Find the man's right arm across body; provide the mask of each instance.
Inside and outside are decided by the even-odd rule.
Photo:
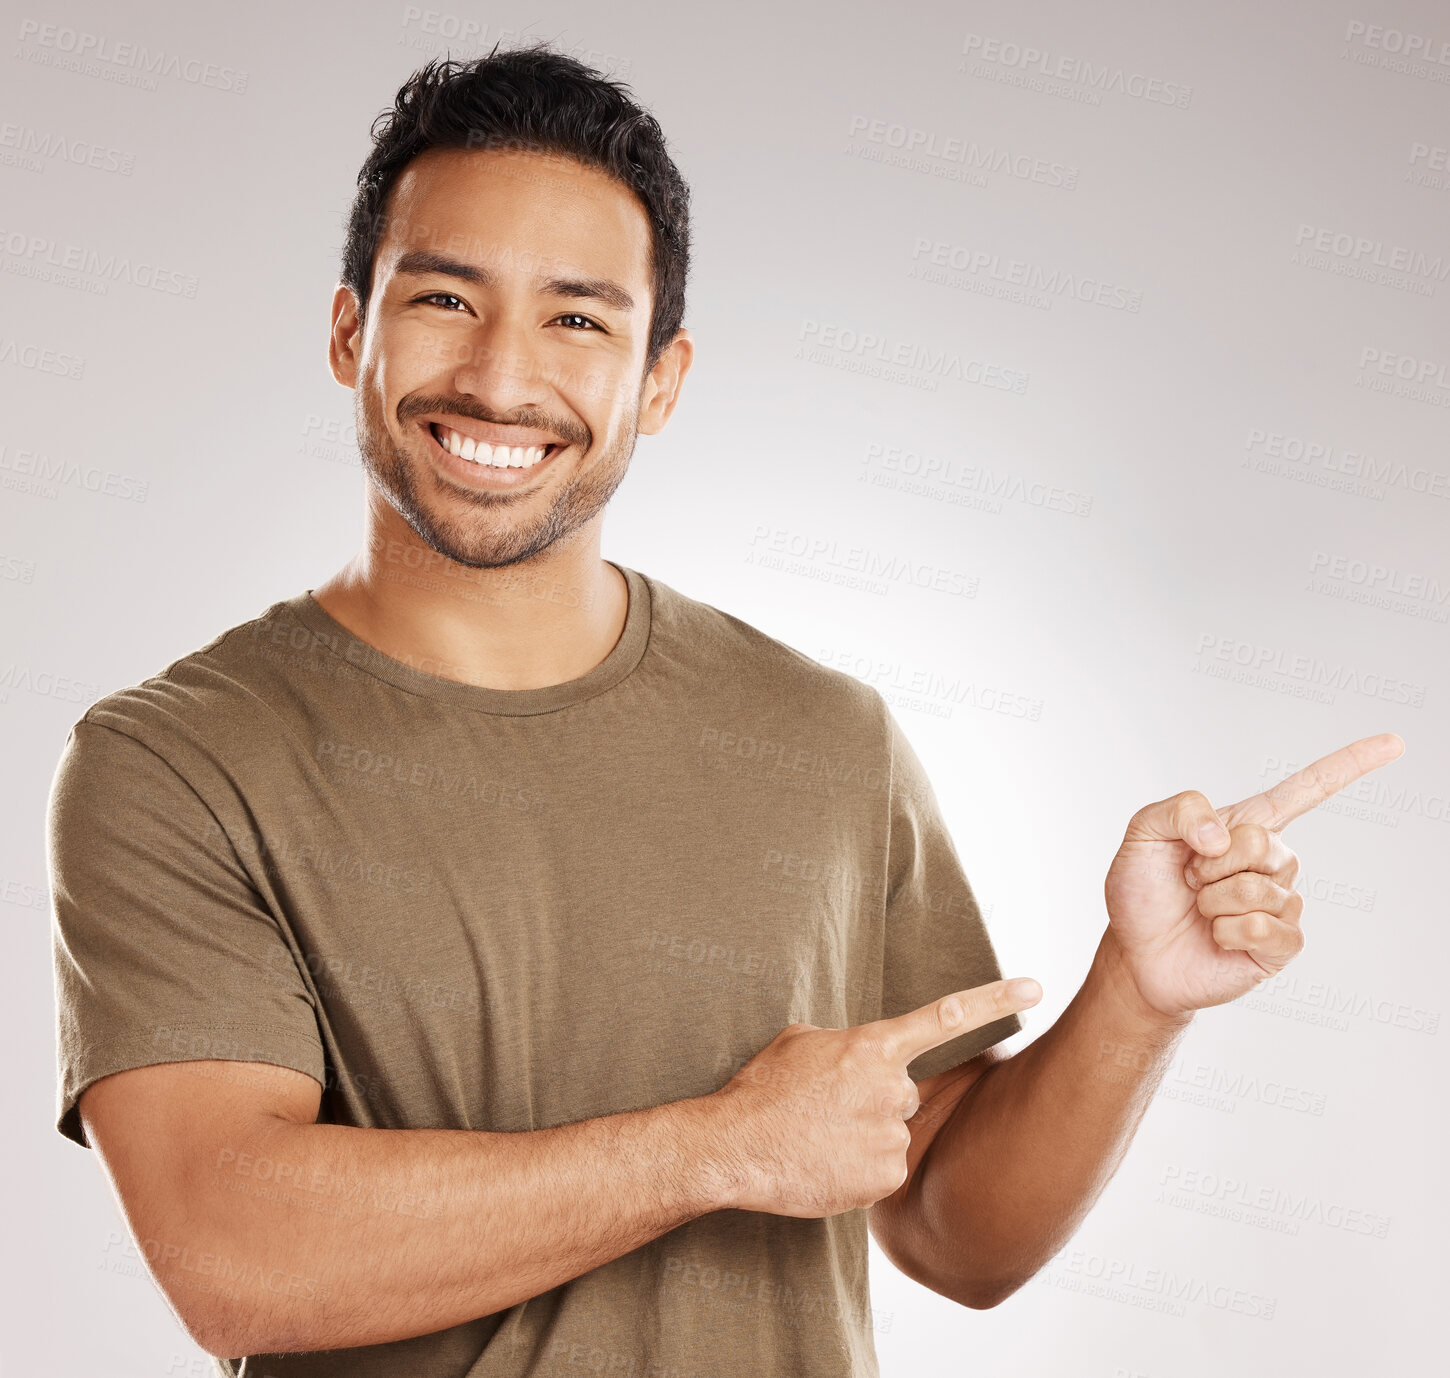
[[[905,1067],[918,1054],[1036,1003],[999,980],[905,1014],[843,1031],[793,1023],[746,1063],[724,1087],[708,1095],[531,1132],[361,1128],[316,1122],[322,1088],[311,1076],[271,1064],[217,1061],[166,1063],[115,1073],[88,1086],[78,1105],[87,1138],[101,1156],[141,1251],[184,1325],[203,1348],[218,1356],[347,1348],[427,1334],[508,1308],[602,1265],[705,1213],[733,1208],[810,1218],[868,1206],[897,1190],[906,1179],[912,1118],[922,1100]],[[952,1023],[947,1011],[959,999],[962,1016]]]

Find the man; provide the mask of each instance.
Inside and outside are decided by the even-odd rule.
[[[353,390],[367,482],[367,547],[345,570],[91,707],[71,731],[52,791],[48,833],[56,918],[61,1132],[100,1153],[142,1254],[181,1322],[229,1375],[863,1375],[875,1373],[866,1229],[905,1273],[970,1308],[997,1305],[1061,1248],[1113,1172],[1192,1011],[1249,990],[1302,946],[1295,860],[1277,829],[1402,746],[1389,734],[1356,743],[1268,793],[1218,813],[1193,790],[1140,810],[1107,879],[1110,920],[1083,988],[1054,1026],[1010,1059],[992,1051],[1041,993],[1033,981],[1006,982],[919,760],[875,691],[600,553],[602,516],[641,434],[665,427],[694,355],[683,320],[689,197],[656,124],[615,85],[543,46],[425,68],[402,89],[359,179],[329,342],[334,377]]]

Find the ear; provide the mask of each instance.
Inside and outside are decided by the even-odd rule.
[[[694,350],[692,334],[683,328],[675,336],[645,380],[638,420],[638,431],[644,434],[655,434],[663,429],[678,400],[684,379],[692,363]]]
[[[363,331],[360,324],[357,298],[351,289],[339,283],[335,289],[332,306],[328,359],[331,371],[336,381],[345,386],[355,388],[359,371]]]

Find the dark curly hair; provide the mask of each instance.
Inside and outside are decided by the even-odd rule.
[[[358,298],[360,321],[367,313],[375,255],[386,225],[386,202],[392,188],[408,162],[429,148],[510,149],[570,158],[608,173],[635,193],[649,218],[652,243],[652,305],[645,372],[651,370],[682,325],[689,260],[689,189],[671,158],[659,122],[631,99],[629,89],[542,42],[469,60],[435,59],[413,74],[397,93],[393,108],[380,114],[370,128],[374,146],[358,175],[358,190],[348,217],[341,257],[341,280]]]

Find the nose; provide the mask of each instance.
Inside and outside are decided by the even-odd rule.
[[[536,329],[519,314],[505,309],[494,311],[478,320],[464,340],[458,342],[451,381],[458,392],[473,395],[494,412],[511,413],[524,406],[538,406],[546,400],[547,388]]]

